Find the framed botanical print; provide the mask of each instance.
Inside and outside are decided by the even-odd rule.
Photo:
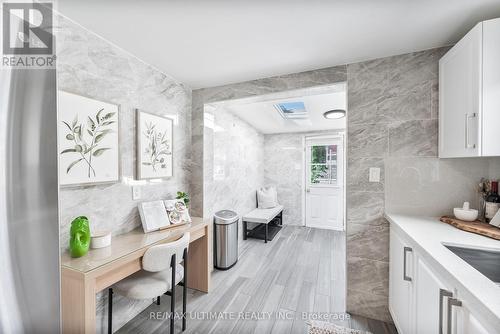
[[[119,181],[120,174],[119,161],[119,109],[118,105],[58,90],[58,136],[59,158],[59,178],[61,186],[94,184]]]
[[[140,179],[164,178],[173,176],[173,119],[137,110],[137,178]]]

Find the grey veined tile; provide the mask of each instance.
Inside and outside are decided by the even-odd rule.
[[[349,122],[348,129],[348,135],[349,139],[348,148],[348,157],[352,158],[367,157],[384,157],[388,152],[388,129],[386,125],[380,124],[351,125]]]
[[[431,92],[431,118],[433,119],[437,119],[439,114],[439,85],[437,81],[436,81],[432,83]]]
[[[383,117],[382,121],[392,122],[395,121],[431,119],[431,98],[432,82],[428,81],[416,87],[411,91],[407,93],[383,99],[377,104],[377,113]]]
[[[347,165],[347,188],[349,192],[356,191],[365,191],[380,192],[384,191],[384,158],[374,158],[349,158]],[[369,182],[369,170],[371,167],[380,168],[380,182]]]
[[[393,322],[389,312],[388,307],[388,296],[381,295],[354,290],[348,288],[347,295],[347,311],[355,314],[367,317],[373,319],[377,319],[389,322]]]
[[[405,156],[407,157],[418,156],[433,157],[437,156],[438,146],[438,122],[435,118],[434,120],[418,120],[403,122],[392,124],[389,128],[389,156]]]
[[[389,261],[389,223],[382,219],[380,225],[371,225],[350,223],[347,230],[347,253],[348,257],[358,257],[380,261]]]
[[[349,93],[349,120],[350,124],[356,124],[391,123],[399,121],[429,119],[432,117],[431,108],[432,90],[434,81],[427,81],[416,85],[407,90],[402,91],[395,94],[391,94],[384,92],[382,88],[371,87],[370,89]]]
[[[389,262],[383,261],[378,261],[356,257],[349,257],[347,260],[347,283],[348,289],[374,294],[383,295],[388,296],[389,267]]]
[[[348,224],[347,229],[349,229],[349,224],[353,223],[369,225],[380,225],[382,222],[384,211],[384,193],[364,192],[348,192],[347,197],[347,218]]]

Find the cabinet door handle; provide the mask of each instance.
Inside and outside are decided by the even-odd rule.
[[[404,247],[403,252],[403,280],[411,282],[412,280],[412,278],[408,276],[406,272],[407,264],[407,258],[406,253],[408,252],[412,252],[412,248],[408,247]]]
[[[443,327],[443,301],[444,297],[451,297],[453,296],[452,292],[449,291],[444,289],[439,289],[439,334],[444,334]]]
[[[454,298],[450,298],[448,299],[447,316],[447,334],[451,334],[452,332],[451,327],[452,329],[452,307],[455,306],[462,306],[462,302],[459,300]]]
[[[469,141],[469,120],[476,117],[476,113],[471,113],[473,114],[466,113],[465,116],[465,148],[467,149],[474,148],[477,146],[474,144],[470,144]]]

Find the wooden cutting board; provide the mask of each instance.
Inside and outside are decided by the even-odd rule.
[[[500,229],[494,226],[487,223],[481,222],[478,220],[471,222],[464,221],[453,218],[446,216],[444,216],[439,219],[443,222],[465,231],[481,235],[495,239],[500,241]]]

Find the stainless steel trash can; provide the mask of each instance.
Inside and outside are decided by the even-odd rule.
[[[226,270],[235,265],[238,259],[238,223],[239,217],[236,212],[229,210],[222,210],[215,213],[214,218],[214,267],[221,270]]]

